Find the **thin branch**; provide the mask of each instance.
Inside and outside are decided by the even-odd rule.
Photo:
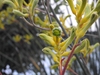
[[[39,8],[35,8],[36,10],[41,11],[41,12],[46,14],[47,12],[46,11]]]
[[[30,56],[29,55],[29,59],[36,68],[39,72],[40,70],[40,68],[34,59]]]
[[[84,34],[87,36],[93,36],[93,38],[100,38],[98,35],[90,34]]]
[[[0,55],[4,57],[12,62],[18,66],[20,65],[11,58],[1,52],[0,51]]]
[[[50,28],[43,28],[33,23],[33,24],[29,22],[23,17],[22,18],[27,24],[31,26],[35,26],[35,27],[40,29],[43,30],[50,30]]]
[[[78,75],[73,69],[69,68],[68,70],[74,74],[74,75]]]
[[[49,13],[49,4],[48,6],[49,2],[48,0],[47,2],[47,6],[46,8],[45,1],[43,0],[43,4],[48,16],[50,24],[52,23],[52,20]],[[47,8],[48,8],[48,9],[47,10]]]
[[[79,58],[76,54],[74,54],[77,59],[77,60],[80,65],[82,69],[85,74],[86,75],[91,75],[89,74],[88,74],[86,68],[85,70],[86,65],[85,67],[81,62]]]
[[[86,64],[82,56],[82,55],[81,53],[81,59],[83,64],[84,64],[86,72],[87,70],[88,75],[91,75],[90,72],[86,66]]]
[[[37,10],[45,14],[47,14],[47,12],[46,11],[39,8],[34,8]],[[54,16],[50,13],[49,12],[50,18],[52,15],[52,17]]]

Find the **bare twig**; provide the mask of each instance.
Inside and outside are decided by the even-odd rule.
[[[47,1],[47,6],[46,8],[45,1],[43,0],[43,4],[48,16],[50,24],[52,23],[52,22],[49,12],[49,1]],[[47,8],[48,8],[48,9],[47,10]]]
[[[77,59],[77,60],[81,67],[85,75],[90,75],[90,72],[89,74],[85,68],[87,67],[83,65],[85,64],[82,64],[78,56],[75,54],[75,56]],[[81,64],[80,65],[80,63],[81,63]]]
[[[74,75],[78,75],[73,69],[69,68],[68,70],[71,71]]]
[[[34,8],[37,10],[42,12],[43,13],[48,13],[46,11],[39,8]]]
[[[33,24],[29,22],[23,17],[22,18],[28,25],[33,26],[42,30],[50,30],[50,28],[44,28],[37,25],[33,23]]]
[[[82,62],[84,65],[86,72],[87,70],[88,75],[91,75],[90,72],[86,66],[86,64],[82,56],[82,55],[81,53],[81,58]]]
[[[37,10],[45,14],[47,14],[47,12],[46,11],[39,8],[34,8]],[[50,17],[52,16],[53,17],[52,13],[49,13]]]
[[[93,36],[95,38],[100,38],[98,35],[90,34],[84,34],[87,36]]]
[[[39,72],[40,70],[40,68],[33,58],[30,56],[29,55],[29,59],[32,63],[37,69]]]
[[[1,52],[0,51],[0,55],[4,57],[12,62],[18,66],[19,66],[19,64],[13,60],[13,59],[6,55]]]

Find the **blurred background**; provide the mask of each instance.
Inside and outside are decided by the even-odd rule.
[[[34,27],[32,27],[27,24],[20,18],[11,13],[12,10],[8,5],[4,4],[5,5],[0,4],[0,72],[4,75],[58,75],[59,73],[58,69],[52,70],[50,68],[51,65],[55,63],[53,61],[51,57],[52,56],[46,55],[42,52],[42,48],[43,48],[48,45],[36,35],[42,31]],[[100,75],[100,47],[99,47],[95,49],[92,54],[91,54],[87,57],[88,61],[86,64],[87,67],[91,74],[92,75]],[[63,16],[67,16],[68,14],[72,14],[67,3],[64,2],[64,0],[50,0],[50,4],[54,10],[58,18],[63,15]],[[88,31],[87,34],[81,39],[87,38],[90,40],[91,44],[91,45],[97,43],[95,42],[99,42],[100,44],[100,19],[98,19],[92,26]],[[85,75],[85,74],[77,60],[73,63],[72,69],[75,70],[76,73],[78,73],[78,75]],[[71,16],[71,17],[66,20],[66,26],[68,27],[72,26],[76,26],[77,24],[74,18],[74,15]],[[45,8],[43,7],[42,0],[39,0],[38,7],[40,9],[44,11],[45,12]],[[47,13],[40,13],[42,12],[38,13],[38,14],[41,19],[44,19],[44,17],[46,14]],[[66,75],[75,75],[68,71],[67,70]],[[91,2],[97,3],[96,2],[96,0],[89,0],[91,4]],[[1,0],[0,0],[1,3],[3,1]],[[50,13],[51,14],[52,14],[51,10]],[[28,2],[28,0],[25,1]]]

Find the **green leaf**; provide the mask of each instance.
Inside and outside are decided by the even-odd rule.
[[[85,10],[85,16],[86,16],[91,12],[91,8],[90,4],[87,4]]]

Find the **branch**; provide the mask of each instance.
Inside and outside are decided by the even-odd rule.
[[[74,75],[78,75],[73,69],[69,68],[68,70],[74,74]]]
[[[52,23],[52,22],[49,12],[49,1],[47,1],[47,7],[46,9],[45,1],[43,0],[43,4],[48,16],[50,24]],[[48,8],[48,9],[47,10],[47,8]]]
[[[22,18],[27,24],[31,26],[35,26],[35,27],[40,29],[43,30],[48,30],[49,32],[50,28],[43,28],[33,23],[33,24],[29,22],[23,17]]]
[[[4,57],[18,66],[19,66],[19,63],[18,63],[8,56],[4,54],[1,52],[0,51],[0,55]]]
[[[86,64],[83,65],[80,60],[78,56],[75,54],[75,58],[76,57],[78,62],[80,65],[82,69],[85,74],[86,75],[91,75],[89,74],[88,74],[86,69],[84,69],[88,67],[84,66]]]

